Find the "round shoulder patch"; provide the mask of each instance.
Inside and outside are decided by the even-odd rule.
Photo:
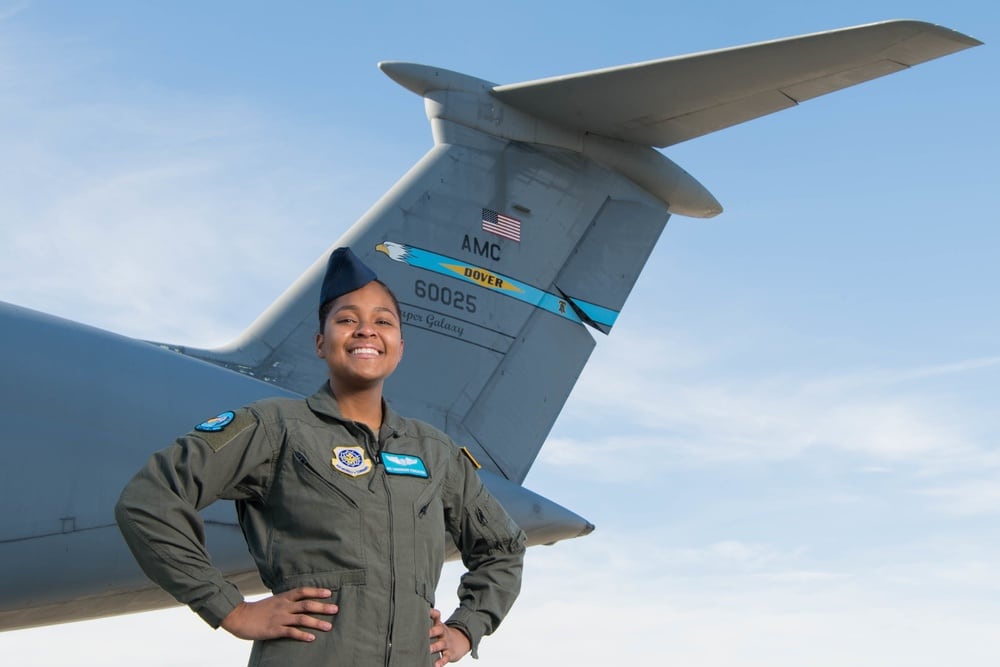
[[[205,432],[216,432],[221,431],[232,422],[236,414],[232,411],[225,411],[216,416],[201,423],[196,426],[194,430]]]

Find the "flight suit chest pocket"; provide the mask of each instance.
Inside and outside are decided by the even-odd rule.
[[[413,525],[415,592],[426,600],[432,607],[435,603],[435,592],[444,561],[446,528],[445,528],[443,504],[435,488],[434,492],[419,498],[413,506]]]
[[[301,481],[304,488],[315,490],[324,495],[331,494],[337,499],[345,503],[356,510],[359,506],[358,502],[354,499],[351,491],[343,481],[334,477],[332,472],[324,471],[304,453],[295,449],[292,453],[292,464],[296,474],[296,478]]]
[[[348,479],[340,483],[327,460],[328,470],[322,470],[315,457],[293,449],[285,459],[269,500],[269,520],[270,538],[267,558],[271,575],[269,579],[275,582],[312,573],[357,570],[366,568],[362,510],[357,498],[363,491],[350,487],[356,480]]]

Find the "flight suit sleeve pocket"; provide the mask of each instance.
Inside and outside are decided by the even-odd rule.
[[[480,540],[485,541],[485,546],[488,552],[519,553],[524,551],[521,531],[499,504],[486,492],[485,487],[471,508],[469,519],[473,527],[474,534],[478,534]]]

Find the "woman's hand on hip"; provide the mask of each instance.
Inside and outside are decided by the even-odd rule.
[[[337,605],[325,602],[333,594],[329,589],[300,587],[254,602],[243,602],[222,620],[221,626],[236,637],[253,640],[288,638],[309,642],[315,640],[315,635],[302,629],[306,628],[327,632],[333,627],[331,622],[317,618],[312,614],[333,615],[339,611]]]
[[[440,653],[439,659],[435,661],[435,667],[442,667],[450,662],[457,662],[471,650],[471,640],[460,630],[442,623],[440,611],[431,608],[430,615],[433,622],[429,635],[431,640],[430,653]]]

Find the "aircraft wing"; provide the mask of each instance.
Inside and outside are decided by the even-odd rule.
[[[908,20],[891,21],[551,78],[496,87],[492,93],[497,99],[534,116],[600,135],[639,144],[666,147],[793,106],[806,100],[895,72],[982,43],[963,34],[932,24]]]

